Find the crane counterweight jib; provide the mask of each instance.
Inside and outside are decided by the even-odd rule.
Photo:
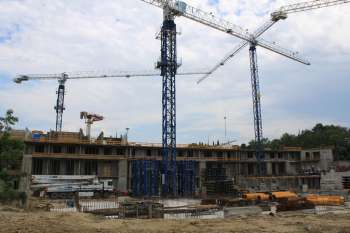
[[[19,75],[21,76],[17,76],[17,77],[13,79],[14,82],[18,84],[22,83],[24,81],[28,81],[29,80],[28,76],[24,75]]]
[[[271,14],[271,20],[275,22],[282,20],[288,19],[287,18],[288,16],[286,12],[281,11],[277,11]]]

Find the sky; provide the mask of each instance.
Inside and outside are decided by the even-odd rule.
[[[32,81],[16,85],[12,80],[18,74],[45,74],[80,71],[95,71],[104,72],[115,70],[135,72],[154,69],[154,65],[160,54],[160,41],[154,38],[162,23],[162,10],[139,0],[0,0],[0,114],[12,108],[20,120],[16,128],[47,131],[55,128],[55,105],[57,80]],[[339,6],[292,14],[284,21],[279,22],[263,35],[264,39],[299,53],[311,62],[311,66],[306,66],[259,47],[257,48],[260,82],[264,136],[271,139],[280,137],[284,132],[297,133],[301,130],[313,127],[316,123],[333,124],[350,127],[349,91],[350,37],[350,3]],[[240,144],[254,139],[254,132],[248,48],[245,49],[201,84],[195,83],[201,76],[177,77],[177,143],[236,140]],[[145,77],[141,78],[118,78],[99,80],[70,80],[66,82],[65,110],[63,118],[63,130],[76,131],[85,127],[78,114],[83,110],[104,115],[105,121],[94,123],[92,132],[96,137],[101,130],[108,136],[124,133],[126,128],[130,128],[128,140],[140,142],[161,142],[161,77]],[[184,18],[176,17],[178,32],[178,56],[182,62],[181,70],[197,71],[211,68],[241,41],[237,38]],[[253,31],[269,19],[269,13],[284,5],[298,2],[293,0],[187,0],[188,4],[212,13],[244,28]],[[224,133],[225,115],[227,119],[227,137]]]

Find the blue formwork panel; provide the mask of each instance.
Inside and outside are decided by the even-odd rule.
[[[132,161],[132,192],[134,196],[140,196],[142,195],[141,190],[141,185],[142,169],[140,169],[141,165],[141,161]]]
[[[142,160],[137,161],[132,161],[132,182],[133,196],[139,196],[148,197],[155,196],[159,195],[160,179],[160,161]]]
[[[142,172],[143,184],[143,188],[142,192],[143,196],[147,196],[148,192],[148,165],[148,161],[142,161]]]
[[[132,192],[134,196],[145,197],[157,196],[160,195],[161,181],[161,173],[162,167],[161,161],[151,160],[138,160],[132,162]],[[195,195],[197,167],[197,162],[193,161],[178,161],[176,164],[176,170],[177,174],[176,179],[177,195],[182,196],[191,196]]]
[[[195,161],[179,161],[178,164],[178,192],[180,196],[193,196],[195,193],[195,189],[196,171],[197,167]]]
[[[152,175],[152,196],[157,196],[159,195],[160,179],[160,162],[158,161],[152,161],[152,168],[153,166]]]

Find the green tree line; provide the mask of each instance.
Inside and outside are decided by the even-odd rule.
[[[350,129],[345,127],[333,125],[324,125],[319,123],[314,126],[311,130],[307,129],[300,132],[296,135],[287,133],[283,134],[279,139],[270,140],[264,137],[263,143],[264,147],[274,149],[280,149],[284,147],[301,147],[305,149],[328,147],[333,148],[334,155],[336,160],[350,160]],[[255,148],[255,142],[251,141],[248,146],[248,148]]]

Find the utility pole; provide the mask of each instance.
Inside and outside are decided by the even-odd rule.
[[[128,136],[130,128],[128,126],[126,129],[126,143],[128,143]]]
[[[225,130],[225,143],[227,140],[227,117],[225,113],[224,120],[224,122],[225,126],[224,124]]]

